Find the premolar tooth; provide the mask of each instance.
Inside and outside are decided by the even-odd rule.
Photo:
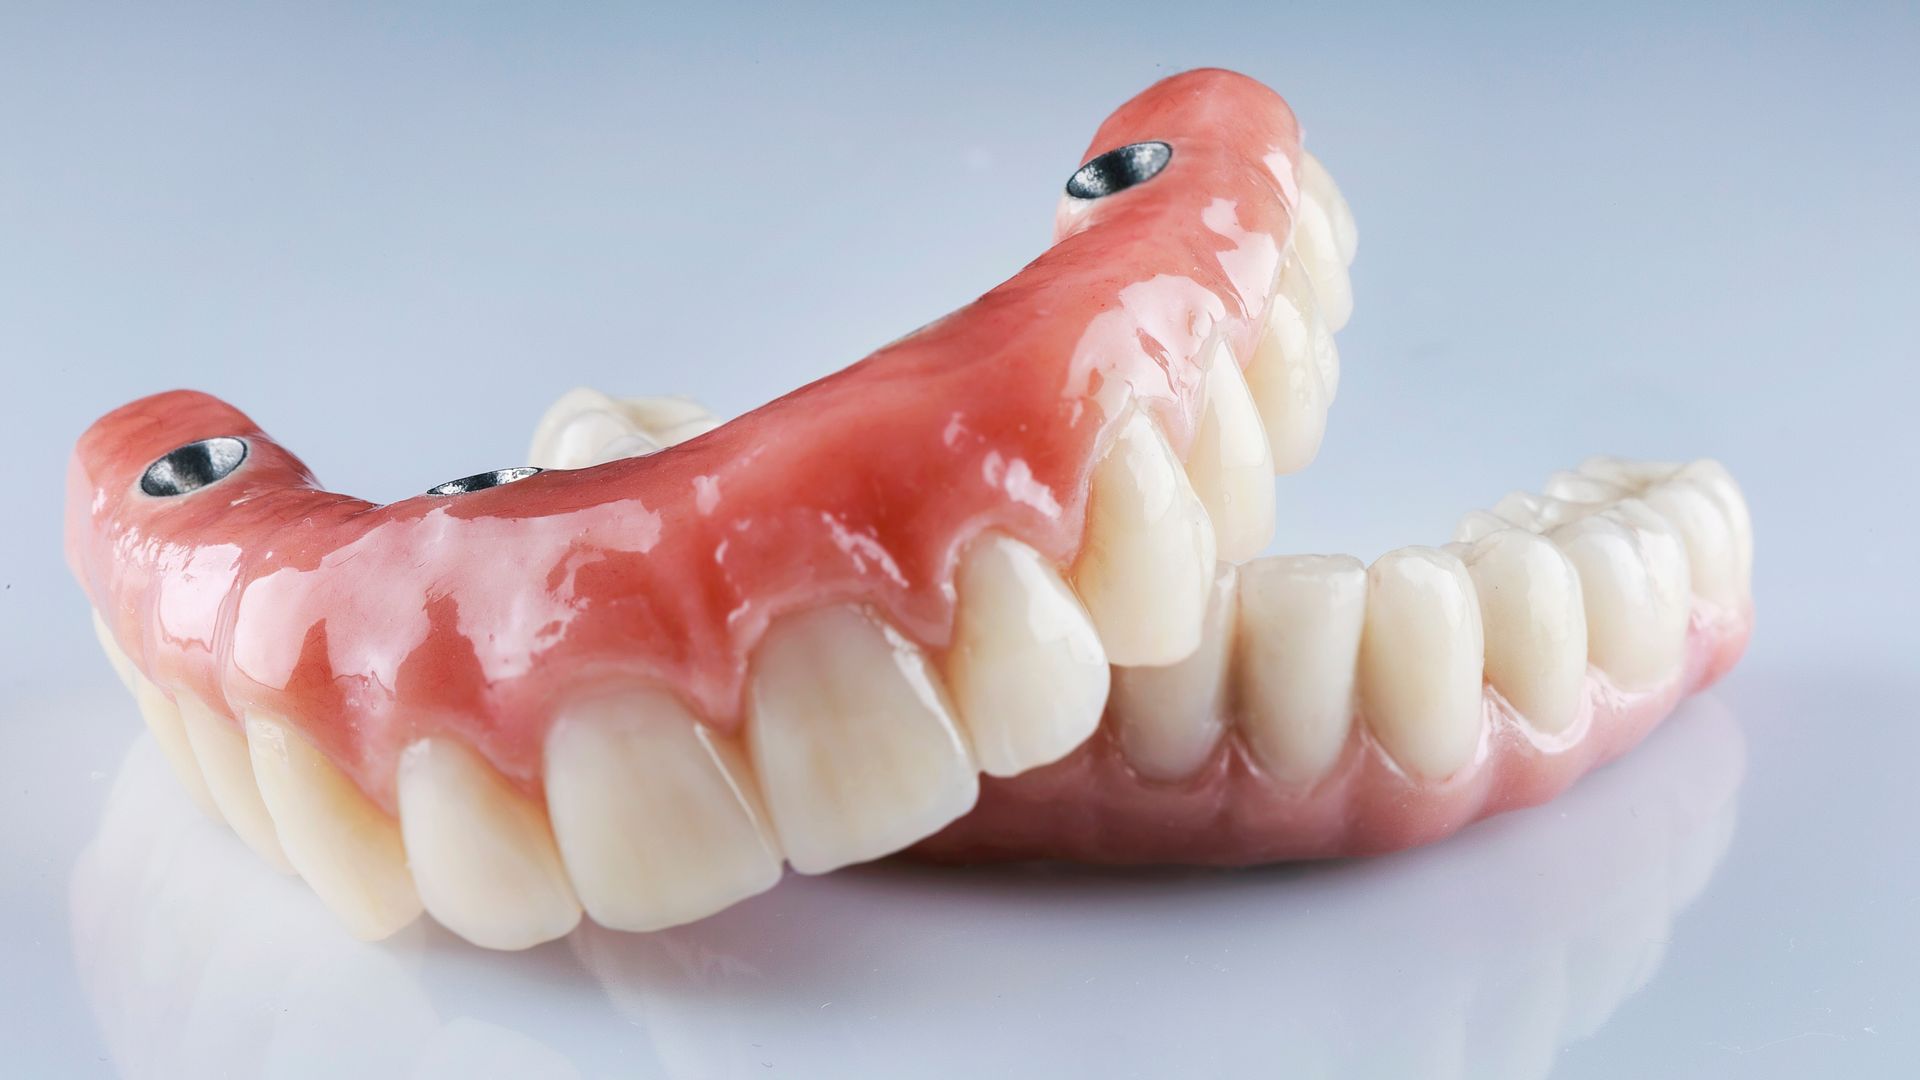
[[[1686,548],[1692,590],[1703,598],[1727,607],[1743,606],[1747,598],[1747,586],[1739,575],[1739,556],[1730,518],[1713,494],[1682,475],[1650,486],[1642,495],[1642,499],[1672,525]]]
[[[1679,471],[1681,466],[1673,463],[1631,459],[1616,456],[1594,455],[1584,460],[1577,469],[1580,474],[1613,484],[1628,491],[1636,491],[1650,484],[1666,479]]]
[[[1491,513],[1513,526],[1536,532],[1543,532],[1592,512],[1596,508],[1588,504],[1572,502],[1554,497],[1515,491],[1498,500]]]
[[[1259,344],[1243,375],[1266,431],[1275,472],[1287,475],[1311,465],[1322,443],[1328,410],[1338,388],[1339,360],[1334,340],[1319,312],[1308,277],[1295,254],[1284,265]]]
[[[1733,565],[1724,587],[1731,604],[1742,606],[1750,599],[1753,556],[1753,529],[1749,510],[1739,486],[1721,463],[1711,459],[1699,459],[1685,466],[1674,477],[1706,492],[1720,509],[1726,521]]]
[[[1196,495],[1207,511],[1216,536],[1217,559],[1238,563],[1257,555],[1272,538],[1275,518],[1274,465],[1264,426],[1244,376],[1229,346],[1222,340],[1214,350],[1206,376],[1204,404],[1185,466]]]
[[[1114,671],[1113,708],[1121,749],[1136,772],[1151,779],[1174,780],[1193,774],[1213,752],[1224,729],[1224,692],[1236,606],[1236,570],[1232,564],[1220,563],[1211,590],[1201,645],[1189,656],[1173,665],[1116,667]]]
[[[1177,662],[1199,646],[1216,554],[1213,528],[1182,467],[1156,424],[1143,412],[1135,410],[1121,423],[1112,443],[1093,470],[1087,501],[1087,523],[1072,579],[1114,664],[1161,665]]]
[[[705,407],[691,399],[676,397],[637,397],[624,399],[619,402],[621,409],[639,431],[664,446],[672,446],[718,427],[722,422]]]
[[[814,874],[888,854],[928,835],[971,808],[978,794],[978,779],[970,753],[955,724],[946,693],[919,649],[888,625],[860,609],[835,605],[789,616],[769,627],[752,660],[747,697],[748,746],[780,842],[795,870]]]
[[[288,861],[355,936],[368,940],[382,939],[408,924],[420,913],[421,905],[409,872],[398,825],[303,736],[283,720],[252,713],[244,721],[249,754],[258,787]]]
[[[1542,489],[1546,496],[1563,501],[1575,503],[1609,503],[1631,493],[1626,488],[1613,482],[1572,471],[1561,470],[1550,475]]]
[[[1265,771],[1284,782],[1305,785],[1319,779],[1337,760],[1351,730],[1355,674],[1366,611],[1367,569],[1359,560],[1348,556],[1290,556],[1256,559],[1241,568],[1235,663],[1241,726],[1250,749]]]
[[[292,872],[255,779],[245,735],[236,723],[216,714],[196,697],[184,693],[177,698],[182,725],[212,800],[236,834],[265,860],[281,872]]]
[[[1674,530],[1642,502],[1628,498],[1607,509],[1558,527],[1550,535],[1579,572],[1587,620],[1589,659],[1624,689],[1641,689],[1659,685],[1674,674],[1681,662],[1689,611],[1689,575],[1685,552]]]
[[[187,737],[178,706],[171,696],[134,669],[131,674],[136,702],[147,727],[191,800],[214,821],[224,821],[210,792]]]
[[[623,416],[606,410],[589,410],[577,414],[556,430],[547,446],[536,445],[529,453],[529,463],[542,468],[565,469],[584,468],[623,456],[618,453],[608,457],[607,448],[637,435],[633,425]]]
[[[1460,558],[1430,548],[1404,548],[1385,555],[1369,569],[1366,621],[1360,649],[1357,681],[1365,715],[1384,747],[1408,772],[1433,779],[1446,778],[1471,762],[1478,748],[1482,723],[1483,632],[1473,582]]]
[[[1350,206],[1324,165],[1312,153],[1302,150],[1296,172],[1302,192],[1324,208],[1331,227],[1334,240],[1343,265],[1352,265],[1357,251],[1357,226]]]
[[[1311,195],[1305,195],[1296,207],[1292,241],[1293,250],[1298,254],[1312,282],[1313,290],[1328,328],[1336,333],[1346,325],[1352,313],[1353,299],[1349,275],[1338,245],[1327,209]]]
[[[1516,527],[1515,523],[1488,511],[1474,510],[1465,514],[1456,525],[1453,535],[1454,542],[1471,543],[1493,533]]]
[[[1110,680],[1107,656],[1088,614],[1054,568],[1031,547],[991,531],[973,541],[956,572],[957,603],[952,641],[944,665],[948,689],[981,768],[991,775],[1011,776],[1064,757],[1095,731],[1105,707]]]
[[[651,688],[595,697],[569,706],[557,716],[546,745],[545,784],[553,831],[575,890],[589,914],[602,925],[628,931],[654,930],[701,918],[773,886],[781,876],[781,857],[761,813],[749,768],[734,748],[706,728],[671,695]]]
[[[516,790],[470,748],[450,737],[432,737],[415,742],[402,753],[397,772],[397,794],[402,837],[421,901],[438,922],[473,943],[495,949],[523,949],[564,935],[577,924],[581,910],[564,871],[543,807]]]
[[[1526,530],[1506,529],[1479,538],[1465,559],[1479,601],[1485,642],[1486,678],[1533,727],[1553,735],[1566,730],[1577,718],[1586,692],[1587,628],[1578,572],[1552,542]]]

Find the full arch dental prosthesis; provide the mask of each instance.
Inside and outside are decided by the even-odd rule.
[[[1731,667],[1751,630],[1751,522],[1724,468],[1596,459],[1463,519],[1451,544],[1395,550],[1368,566],[1348,556],[1262,556],[1274,526],[1274,477],[1312,462],[1340,376],[1333,336],[1351,314],[1352,215],[1279,96],[1241,75],[1205,69],[1162,80],[1108,118],[1061,199],[1053,246],[980,300],[851,366],[724,424],[688,402],[570,392],[539,422],[529,466],[478,473],[384,506],[321,489],[309,469],[236,409],[198,392],[171,391],[114,410],[82,435],[69,471],[67,547],[104,647],[189,794],[274,865],[299,874],[355,934],[378,939],[426,912],[477,945],[519,949],[566,934],[584,913],[613,929],[651,930],[699,919],[776,883],[784,865],[812,874],[910,849],[929,858],[1233,864],[1382,852],[1439,838],[1482,816],[1543,801],[1636,742],[1677,703]]]

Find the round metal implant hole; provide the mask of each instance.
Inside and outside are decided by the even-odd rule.
[[[151,463],[142,474],[139,483],[140,490],[149,496],[166,497],[185,495],[217,482],[234,472],[247,459],[249,448],[245,441],[236,437],[221,436],[197,441],[178,447]]]
[[[1160,173],[1171,160],[1172,147],[1165,142],[1149,141],[1126,145],[1104,153],[1090,160],[1072,175],[1066,185],[1066,193],[1071,197],[1089,200],[1116,193],[1151,179]]]
[[[433,496],[449,496],[471,493],[512,483],[542,472],[540,467],[522,466],[482,472],[443,483],[429,489],[426,494]]]

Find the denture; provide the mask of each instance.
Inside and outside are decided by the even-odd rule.
[[[1369,566],[1349,556],[1265,556],[1275,521],[1275,477],[1312,463],[1340,377],[1333,335],[1350,316],[1354,218],[1280,97],[1244,76],[1208,69],[1162,80],[1103,124],[1058,206],[1053,245],[1002,286],[851,366],[724,424],[688,401],[570,392],[538,424],[528,466],[478,473],[384,506],[322,489],[309,469],[235,408],[195,391],[161,393],[110,412],[82,435],[69,468],[68,560],[92,603],[102,644],[190,796],[276,866],[299,874],[356,935],[378,939],[427,912],[457,934],[488,948],[524,948],[568,933],[584,912],[615,930],[652,930],[702,918],[779,881],[911,850],[929,858],[1233,864],[1383,852],[1439,838],[1486,814],[1541,802],[1623,750],[1736,661],[1751,629],[1751,525],[1737,486],[1716,462],[1671,465],[1598,458],[1464,518],[1450,543],[1392,551]]]

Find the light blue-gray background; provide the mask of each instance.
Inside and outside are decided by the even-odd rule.
[[[1214,1075],[1912,1076],[1920,1047],[1920,866],[1916,866],[1915,408],[1920,271],[1920,25],[1912,6],[1539,5],[1312,9],[1281,4],[991,6],[727,9],[72,5],[0,4],[0,349],[13,496],[0,537],[0,703],[7,766],[0,792],[0,1044],[18,1073],[476,1075],[1165,1075],[1184,1062]],[[271,879],[174,795],[98,657],[57,551],[64,454],[89,419],[138,394],[188,384],[234,400],[342,489],[382,499],[518,458],[538,410],[570,385],[697,396],[730,415],[837,367],[991,287],[1044,244],[1056,191],[1106,111],[1159,76],[1199,64],[1238,67],[1285,93],[1353,203],[1363,233],[1341,393],[1320,463],[1283,484],[1280,549],[1356,551],[1444,539],[1455,515],[1593,452],[1722,457],[1745,484],[1758,526],[1760,631],[1742,668],[1638,752],[1557,802],[1410,855],[1349,866],[1231,876],[959,874],[888,868],[793,884],[687,933],[626,939],[592,932],[521,957],[481,956],[428,929],[382,949],[348,945],[299,889]]]

